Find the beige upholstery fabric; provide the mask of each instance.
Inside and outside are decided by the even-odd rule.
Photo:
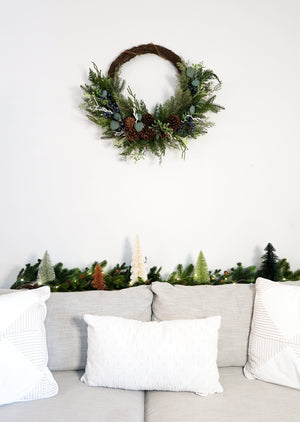
[[[59,395],[52,398],[23,403],[17,403],[6,405],[0,407],[0,421],[7,422],[112,422],[144,422],[144,393],[139,391],[133,391],[94,387],[89,387],[80,381],[81,372],[71,371],[59,371],[53,374],[59,386]]]
[[[299,391],[291,388],[276,385],[256,380],[252,381],[248,380],[243,376],[242,368],[232,367],[220,368],[220,380],[224,388],[224,393],[205,397],[200,397],[193,393],[173,392],[147,392],[145,395],[145,422],[265,422],[299,422],[300,418],[300,408]]]
[[[173,286],[167,283],[161,283],[157,282],[152,284],[152,290],[154,294],[153,311],[153,320],[192,319],[218,315],[222,316],[221,327],[219,331],[218,356],[218,366],[242,366],[246,363],[248,340],[252,311],[254,292],[254,286],[247,284],[235,284],[216,286],[205,285],[199,286],[187,286],[177,285]]]
[[[151,312],[152,294],[150,289],[145,286],[141,286],[117,291],[93,291],[58,293],[52,293],[47,303],[47,317],[45,323],[46,328],[49,358],[49,365],[50,370],[75,370],[85,368],[86,363],[87,341],[87,326],[83,319],[83,315],[87,313],[97,315],[104,315],[115,316],[145,321],[151,320]]]

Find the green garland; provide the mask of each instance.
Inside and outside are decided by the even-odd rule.
[[[157,104],[151,115],[143,100],[138,101],[132,90],[128,87],[128,98],[121,94],[126,82],[121,80],[118,71],[113,78],[102,73],[93,62],[93,70],[89,68],[89,84],[81,85],[83,91],[83,102],[81,106],[86,112],[89,119],[104,129],[103,138],[113,139],[113,145],[120,149],[122,157],[129,157],[138,160],[145,157],[146,152],[150,152],[161,159],[168,148],[181,150],[183,158],[187,149],[187,139],[195,138],[206,133],[208,128],[214,125],[206,116],[207,112],[218,113],[223,107],[214,103],[216,97],[215,93],[221,86],[220,80],[212,70],[205,69],[202,63],[189,66],[183,62],[176,64],[181,71],[178,75],[178,80],[175,95],[162,104]]]
[[[300,280],[300,269],[294,272],[290,270],[290,265],[285,258],[280,260],[276,257],[270,249],[272,245],[268,244],[266,248],[267,253],[262,258],[262,264],[260,270],[253,266],[244,267],[241,263],[225,271],[218,269],[214,271],[209,271],[209,281],[204,280],[200,283],[195,276],[195,268],[192,263],[184,268],[182,264],[177,265],[176,270],[172,272],[169,276],[162,278],[161,273],[162,268],[153,266],[148,273],[146,285],[156,281],[167,282],[172,284],[193,285],[205,284],[218,285],[236,283],[254,283],[256,278],[260,276],[270,278],[275,269],[277,273],[277,281]],[[59,263],[54,266],[55,280],[43,284],[50,286],[52,292],[60,291],[64,292],[69,291],[73,291],[96,290],[92,285],[93,275],[97,264],[99,263],[102,269],[107,266],[107,260],[102,262],[94,262],[91,267],[87,267],[82,270],[78,268],[68,269],[63,267],[63,263]],[[131,266],[124,264],[118,264],[104,273],[105,284],[107,290],[118,290],[130,287],[131,271]],[[16,281],[11,287],[11,289],[36,288],[42,286],[37,281],[41,261],[39,258],[36,264],[27,264],[19,273]],[[145,284],[141,278],[134,286]]]

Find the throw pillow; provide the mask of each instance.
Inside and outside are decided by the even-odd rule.
[[[258,278],[256,282],[256,292],[253,316],[250,336],[248,354],[248,361],[244,369],[244,373],[247,378],[251,379],[255,378],[269,382],[300,389],[300,287],[282,284],[261,278]]]
[[[82,379],[87,385],[137,390],[152,390],[191,391],[201,395],[206,395],[223,391],[219,381],[218,369],[216,364],[217,352],[218,331],[221,319],[219,316],[196,320],[185,320],[154,322],[143,322],[116,317],[105,316],[85,315],[84,319],[88,325],[88,352],[86,370]]]
[[[50,397],[56,394],[58,390],[57,384],[47,366],[48,359],[44,321],[46,314],[46,307],[45,302],[50,296],[50,288],[46,286],[35,290],[17,292],[0,296],[0,405],[18,401],[25,401]]]

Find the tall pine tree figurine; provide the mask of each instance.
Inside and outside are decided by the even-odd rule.
[[[202,251],[200,251],[195,268],[193,278],[196,283],[201,284],[210,284],[210,278],[207,264],[204,255]]]
[[[131,269],[131,276],[130,283],[129,283],[131,286],[135,284],[139,279],[139,278],[143,280],[145,283],[147,280],[147,272],[145,262],[145,258],[142,251],[140,244],[139,238],[137,235],[136,238],[134,250],[132,258]]]
[[[40,284],[46,284],[55,280],[55,278],[56,278],[54,269],[52,265],[48,251],[45,251],[44,255],[39,267],[37,278],[37,283]]]
[[[92,286],[98,290],[103,290],[106,288],[104,276],[101,266],[97,263],[95,267],[94,273],[92,277],[93,277]]]
[[[280,281],[279,260],[275,253],[275,249],[272,245],[271,243],[268,243],[265,249],[263,249],[267,252],[262,256],[262,263],[261,268],[259,273],[261,277],[262,277],[275,281]]]

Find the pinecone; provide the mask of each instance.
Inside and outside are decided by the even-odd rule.
[[[173,131],[177,131],[179,129],[181,122],[181,121],[178,115],[170,115],[167,120],[167,123],[169,123],[169,127],[173,129]]]
[[[138,141],[140,138],[140,133],[138,133],[134,127],[132,129],[126,130],[126,136],[129,141],[134,142]]]
[[[155,120],[153,116],[149,113],[145,113],[147,114],[143,115],[142,119],[143,123],[147,126],[150,126],[154,124]]]
[[[129,130],[133,129],[136,122],[134,118],[132,117],[128,117],[124,119],[124,123],[126,131],[127,130]]]
[[[140,133],[140,135],[142,139],[151,141],[152,140],[155,138],[155,132],[151,129],[148,127],[146,125]]]

